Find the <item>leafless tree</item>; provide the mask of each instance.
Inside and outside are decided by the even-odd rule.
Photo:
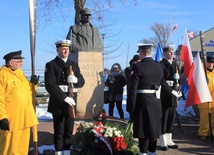
[[[110,0],[40,0],[42,1],[38,1],[39,13],[40,14],[42,18],[46,18],[46,22],[50,22],[52,17],[57,13],[59,12],[62,16],[63,17],[65,17],[65,12],[69,13],[74,7],[75,15],[75,24],[80,20],[80,16],[79,12],[84,8],[86,4],[90,7],[97,16],[99,20],[103,20],[102,13],[107,11],[112,8],[118,3],[133,2],[136,6],[137,4],[137,0],[116,0],[118,1]]]
[[[162,47],[166,45],[169,41],[168,41],[170,36],[171,30],[170,26],[169,24],[165,25],[160,23],[155,23],[155,24],[150,27],[150,28],[155,34],[155,36],[148,39],[145,39],[147,38],[141,40],[141,42],[146,43],[150,43],[154,44],[154,48],[157,48],[158,41]]]
[[[149,28],[154,32],[155,36],[148,39],[149,38],[145,38],[140,41],[143,43],[150,43],[154,44],[154,48],[157,48],[158,41],[160,43],[161,47],[162,47],[168,44],[172,44],[171,39],[170,41],[170,36],[172,33],[171,29],[170,24],[166,24],[166,25],[160,23],[156,23]],[[192,29],[186,31],[189,33],[189,32],[193,32],[194,34],[194,36],[196,36],[200,33],[198,31],[194,30],[190,30]]]
[[[112,42],[112,44],[104,44],[104,47],[103,56],[104,54],[106,59],[111,59],[120,56],[125,51],[119,51],[121,52],[117,53],[119,48],[122,46],[122,40],[118,39],[118,38],[114,40],[113,38],[117,38],[115,37],[123,30],[118,30],[118,34],[111,34],[111,27],[112,27],[116,24],[118,19],[115,13],[112,11],[114,7],[115,6],[119,3],[125,4],[123,3],[129,2],[133,3],[137,6],[137,0],[116,0],[118,1],[110,0],[40,0],[42,1],[38,1],[38,16],[40,20],[44,20],[47,24],[51,23],[55,15],[61,15],[61,16],[64,20],[68,19],[66,18],[72,10],[73,11],[75,12],[74,23],[76,24],[80,21],[80,16],[79,12],[86,6],[91,9],[93,16],[92,21],[95,26],[100,30],[101,34],[101,36],[105,42],[108,41],[108,43]]]

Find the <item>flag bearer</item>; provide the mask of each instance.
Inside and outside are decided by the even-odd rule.
[[[78,88],[83,86],[85,82],[84,78],[80,72],[80,69],[77,63],[69,59],[69,54],[71,42],[70,40],[60,40],[55,43],[56,47],[57,55],[54,59],[47,63],[46,62],[45,77],[45,86],[50,96],[48,107],[48,111],[52,113],[53,119],[54,133],[54,137],[55,155],[70,155],[70,148],[72,140],[72,136],[74,123],[74,118],[72,118],[69,109],[70,106],[76,106],[76,101]],[[68,83],[73,83],[73,98],[69,96],[68,91]],[[69,69],[71,65],[72,67],[73,75],[69,75]]]
[[[177,98],[173,95],[167,95],[167,92],[163,89],[161,89],[161,94],[162,114],[161,124],[162,128],[162,134],[160,137],[160,143],[161,149],[166,151],[168,148],[177,149],[178,147],[178,145],[173,142],[172,137],[173,125],[175,117],[177,104]],[[176,83],[179,84],[179,78],[180,80],[179,72],[179,68],[175,60],[174,59],[174,45],[163,46],[163,55],[164,57],[160,63],[162,65],[164,72],[164,78],[168,85],[169,85],[173,90]]]

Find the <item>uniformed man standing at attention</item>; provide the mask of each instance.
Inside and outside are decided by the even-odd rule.
[[[74,118],[70,117],[70,112],[68,107],[76,105],[76,100],[78,88],[84,85],[85,81],[80,71],[80,69],[77,63],[70,60],[68,56],[69,56],[70,47],[71,41],[69,40],[61,40],[57,42],[55,42],[57,54],[56,58],[46,64],[45,75],[45,86],[50,96],[48,107],[48,112],[51,112],[53,117],[54,137],[55,155],[70,155],[70,149],[72,137],[74,122]],[[73,90],[74,94],[73,98],[68,96],[68,83],[73,83]],[[69,69],[71,65],[72,67],[73,74],[69,76]]]
[[[162,113],[162,121],[161,119],[162,127],[162,133],[160,137],[160,143],[161,149],[165,151],[169,148],[176,149],[178,148],[178,145],[173,142],[172,139],[173,124],[174,122],[176,111],[175,112],[177,105],[177,99],[175,96],[171,95],[167,95],[167,92],[163,89],[161,89],[161,93]],[[179,67],[175,60],[174,59],[174,45],[163,46],[163,55],[164,57],[160,63],[162,65],[164,72],[164,76],[165,80],[169,86],[173,89],[174,89],[174,86],[179,84],[179,78],[180,80],[179,71]]]
[[[170,95],[171,94],[178,96],[178,93],[168,86],[164,79],[164,75],[163,71],[162,66],[151,57],[151,52],[152,44],[143,44],[138,44],[139,49],[138,51],[141,61],[133,65],[133,71],[130,77],[130,81],[128,91],[127,110],[131,115],[133,123],[133,134],[134,138],[138,138],[139,142],[140,155],[156,155],[156,150],[157,138],[159,138],[161,131],[161,118],[162,114],[161,101],[156,96],[156,92],[160,86]]]

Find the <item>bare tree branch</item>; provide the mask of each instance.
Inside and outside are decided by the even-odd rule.
[[[166,25],[158,23],[156,23],[149,28],[154,32],[155,36],[148,39],[145,39],[147,38],[141,40],[141,42],[146,43],[150,43],[154,44],[154,48],[157,48],[158,41],[160,43],[162,47],[166,45],[168,42],[169,37],[171,32],[170,27],[170,25],[168,24]]]
[[[137,0],[116,0],[118,1],[110,0],[41,0],[39,1],[38,2],[38,8],[37,6],[39,20],[37,21],[44,20],[48,25],[52,22],[55,17],[60,16],[65,22],[67,18],[67,16],[71,13],[69,12],[75,10],[74,24],[78,23],[80,19],[80,15],[79,12],[87,5],[91,10],[93,12],[92,21],[99,30],[105,34],[105,38],[102,40],[106,39],[105,40],[112,43],[111,45],[104,45],[105,53],[107,56],[108,54],[109,59],[114,56],[110,56],[110,54],[117,53],[119,49],[122,45],[122,39],[118,39],[115,41],[108,40],[112,37],[116,37],[122,30],[122,29],[116,34],[111,34],[111,27],[112,27],[117,24],[118,19],[116,13],[111,12],[115,7],[118,3],[123,4],[128,3],[130,2],[135,4],[133,5],[137,5]],[[117,56],[122,55],[120,53],[113,57],[119,57]]]

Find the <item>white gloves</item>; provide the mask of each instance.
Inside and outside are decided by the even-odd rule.
[[[177,80],[180,78],[179,74],[177,73],[176,72],[173,76],[174,79]]]
[[[78,81],[77,77],[73,75],[69,75],[67,79],[67,82],[70,83],[77,83]]]
[[[182,93],[180,92],[178,92],[174,90],[170,93],[173,95],[177,97],[178,98],[182,96]]]
[[[73,98],[69,97],[67,97],[63,100],[71,106],[75,106],[76,104]]]

